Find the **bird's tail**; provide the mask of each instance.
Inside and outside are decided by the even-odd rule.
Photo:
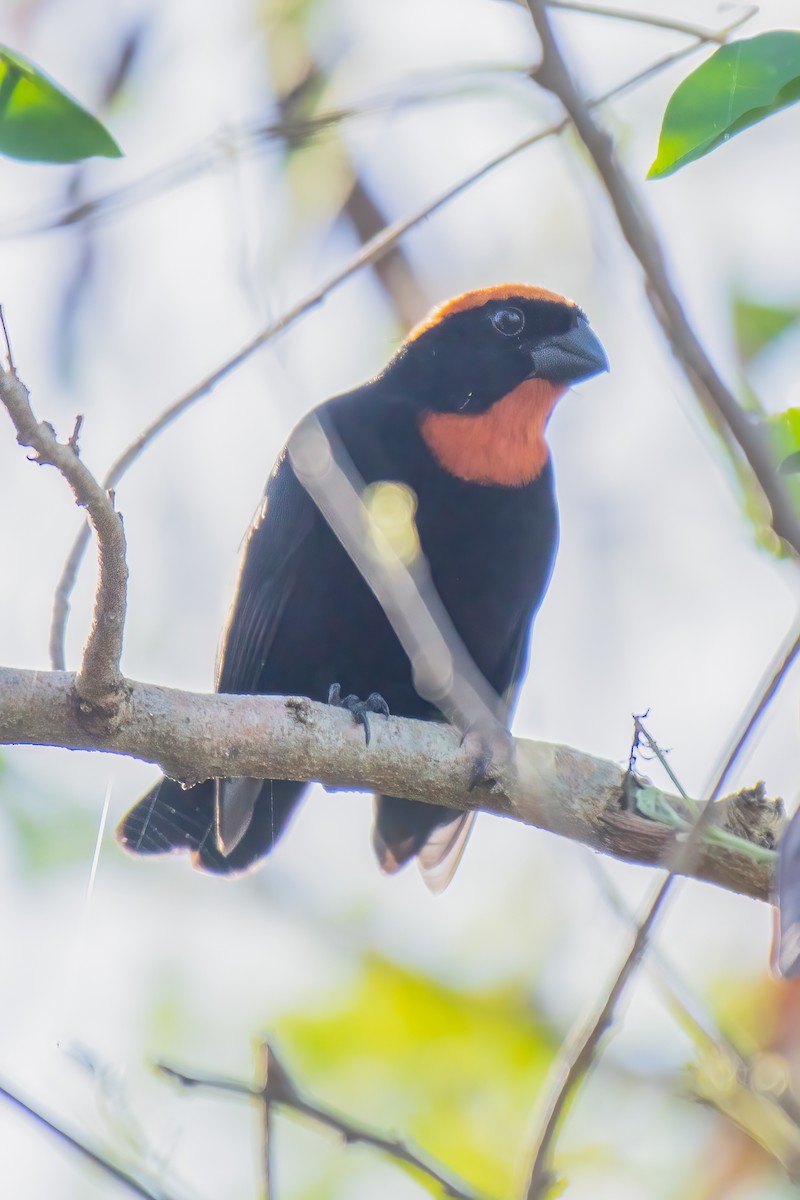
[[[377,796],[376,800],[373,844],[381,869],[391,875],[415,856],[424,881],[434,894],[443,891],[451,880],[463,853],[475,814],[388,796]]]
[[[242,872],[268,854],[286,826],[307,784],[282,780],[264,780],[253,804],[252,816],[245,832],[226,855],[218,846],[215,818],[215,780],[209,780],[186,789],[174,781],[164,778],[124,816],[117,829],[118,840],[129,851],[136,854],[158,854],[187,849],[195,866],[219,874]]]

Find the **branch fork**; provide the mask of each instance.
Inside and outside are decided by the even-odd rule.
[[[77,505],[85,509],[98,542],[98,581],[91,629],[83,654],[81,666],[74,682],[75,709],[82,723],[99,737],[111,732],[119,722],[129,692],[120,668],[126,606],[128,571],[126,559],[126,542],[122,518],[114,506],[113,495],[106,491],[80,459],[78,445],[82,417],[77,417],[72,433],[66,442],[60,442],[52,425],[46,421],[38,421],[32,409],[28,391],[17,374],[6,337],[6,361],[0,369],[0,399],[11,417],[19,445],[32,451],[29,459],[39,465],[55,467],[69,484]]]

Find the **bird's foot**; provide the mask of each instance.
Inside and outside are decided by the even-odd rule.
[[[328,704],[346,709],[351,712],[356,722],[364,727],[366,745],[369,745],[371,734],[368,714],[375,713],[388,717],[390,712],[387,702],[379,693],[373,692],[364,701],[354,694],[342,697],[340,683],[335,683],[330,686],[328,697]]]

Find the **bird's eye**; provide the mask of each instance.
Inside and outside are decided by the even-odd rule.
[[[501,309],[494,313],[491,318],[494,326],[499,332],[505,336],[513,336],[518,334],[523,330],[525,322],[524,314],[518,308]]]

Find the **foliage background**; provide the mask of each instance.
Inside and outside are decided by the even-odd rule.
[[[265,869],[233,886],[192,873],[184,861],[129,862],[114,844],[110,826],[153,776],[143,764],[20,748],[3,754],[0,777],[0,1070],[33,1097],[192,1196],[253,1195],[258,1187],[257,1119],[233,1101],[179,1095],[148,1071],[154,1059],[248,1077],[255,1034],[270,1032],[302,1086],[357,1117],[406,1134],[494,1197],[512,1195],[521,1175],[535,1100],[562,1036],[603,987],[626,942],[589,852],[506,822],[482,817],[453,887],[440,899],[429,897],[414,873],[383,881],[369,855],[367,798],[315,793]],[[108,122],[127,158],[73,169],[0,162],[0,284],[18,366],[39,411],[64,435],[83,412],[82,455],[98,471],[161,409],[355,251],[359,235],[342,207],[357,180],[386,220],[405,214],[558,110],[523,74],[537,50],[526,8],[495,0],[412,0],[396,7],[359,0],[92,3],[88,0],[4,0],[1,39],[34,59]],[[645,709],[686,789],[700,795],[797,604],[796,572],[758,546],[724,459],[666,351],[601,190],[568,136],[521,154],[414,230],[402,243],[414,283],[390,296],[372,272],[355,277],[165,434],[118,490],[130,545],[131,589],[124,669],[135,677],[206,689],[235,574],[236,550],[274,457],[302,411],[378,370],[424,306],[487,281],[532,280],[577,298],[609,350],[612,373],[565,398],[550,428],[564,525],[558,567],[536,630],[532,670],[517,712],[516,731],[625,761],[633,712]],[[722,1118],[690,1101],[698,1050],[646,971],[625,1014],[625,1024],[575,1108],[559,1149],[571,1199],[790,1195],[784,1177]],[[646,188],[692,319],[727,379],[741,382],[732,297],[797,308],[797,110],[790,109],[683,172]],[[793,1051],[794,990],[767,980],[770,922],[765,906],[686,884],[659,936],[662,948],[708,1007],[750,1045]],[[61,478],[27,464],[7,427],[0,443],[0,662],[45,668],[51,593],[78,522]],[[422,1184],[391,1165],[285,1119],[275,1133],[279,1197],[416,1197]],[[685,42],[676,34],[565,12],[558,23],[586,92],[596,94]],[[10,1195],[106,1196],[113,1187],[0,1108],[1,1172]],[[205,161],[243,122],[274,122],[313,62],[316,78],[302,104],[365,111],[301,145],[273,139]],[[775,705],[740,777],[796,800],[797,679]],[[653,157],[661,114],[684,64],[616,103],[606,116],[632,173],[642,180]],[[186,159],[198,170],[105,218],[21,236],[48,215]],[[771,412],[797,404],[798,333],[792,326],[747,365],[748,379]],[[649,873],[605,861],[598,865],[635,908],[652,881]],[[94,579],[87,568],[76,594],[68,655],[75,665],[87,624]],[[747,30],[799,26],[794,3],[770,0]],[[669,5],[670,15],[714,26],[729,19],[707,3]],[[103,112],[109,82],[128,39],[137,47],[122,87]],[[89,888],[97,824],[109,790],[112,817]]]

